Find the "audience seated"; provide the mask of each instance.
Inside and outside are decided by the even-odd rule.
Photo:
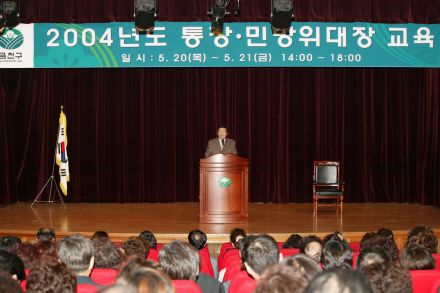
[[[80,235],[74,235],[63,238],[60,242],[58,254],[60,260],[65,264],[72,274],[76,276],[77,285],[83,284],[88,286],[83,287],[93,287],[97,289],[101,287],[99,284],[97,284],[89,277],[93,267],[94,263],[94,255],[93,244],[91,240],[84,237]],[[80,291],[78,285],[78,292]]]
[[[278,243],[271,236],[263,234],[249,236],[241,229],[231,230],[230,241],[220,248],[219,263],[223,273],[222,283],[203,272],[203,266],[210,257],[207,245],[207,235],[200,230],[193,230],[188,235],[188,243],[174,241],[160,248],[154,234],[147,230],[142,232],[139,237],[131,237],[122,243],[122,249],[112,243],[105,231],[97,231],[90,240],[80,235],[65,237],[57,244],[55,231],[49,228],[38,229],[35,244],[21,242],[20,238],[9,236],[0,239],[0,292],[22,292],[26,287],[28,292],[77,292],[81,293],[96,292],[157,292],[161,293],[212,292],[248,293],[256,292],[337,292],[342,288],[347,292],[410,292],[419,293],[431,291],[440,278],[440,270],[436,270],[436,257],[440,258],[435,252],[438,241],[432,229],[420,226],[411,230],[399,260],[399,253],[392,230],[384,228],[365,234],[359,244],[360,253],[354,253],[340,232],[330,233],[322,240],[315,236],[302,237],[293,233],[285,243]],[[152,250],[160,251],[157,258],[158,264],[146,259],[148,250]],[[288,255],[292,250],[294,255],[281,261],[284,252]],[[351,267],[356,260],[357,271],[353,271]],[[106,289],[100,285],[112,285]],[[298,254],[296,246],[303,252]]]
[[[26,288],[26,292],[31,293],[49,292],[54,293],[75,293],[77,290],[77,284],[75,276],[71,274],[65,264],[61,263],[44,264],[44,263],[32,269],[27,279]],[[44,288],[44,291],[41,289]]]

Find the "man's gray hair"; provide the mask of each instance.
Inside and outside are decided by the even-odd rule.
[[[58,251],[59,258],[62,262],[66,264],[70,271],[75,274],[85,271],[89,268],[91,258],[94,256],[94,250],[92,241],[88,239],[81,235],[74,235],[63,238],[60,242]]]
[[[195,281],[199,271],[200,265],[200,257],[198,251],[193,247],[187,243],[180,241],[173,241],[162,248],[159,253],[158,259],[161,266],[164,271],[174,280],[190,280]]]

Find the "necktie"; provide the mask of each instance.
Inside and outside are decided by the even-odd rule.
[[[223,149],[225,144],[225,140],[223,139],[221,140],[222,146],[222,151]]]

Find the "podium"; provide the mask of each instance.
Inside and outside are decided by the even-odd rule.
[[[242,223],[247,222],[248,218],[248,160],[233,154],[219,154],[200,160],[200,223]]]

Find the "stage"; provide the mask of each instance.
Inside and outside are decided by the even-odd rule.
[[[235,227],[242,227],[249,233],[269,233],[279,241],[284,241],[292,233],[298,233],[304,235],[313,234],[323,236],[336,230],[342,231],[348,241],[359,241],[364,233],[386,227],[394,230],[396,241],[399,247],[403,245],[408,230],[417,225],[427,225],[435,230],[440,237],[440,209],[436,207],[411,204],[384,203],[370,204],[345,204],[342,214],[336,211],[336,207],[320,207],[315,218],[312,204],[269,204],[249,203],[249,221],[245,224],[200,224],[198,220],[199,203],[147,204],[92,204],[88,203],[74,204],[68,204],[66,209],[60,204],[36,204],[32,209],[30,203],[18,203],[1,208],[0,235],[18,235],[26,241],[33,241],[37,230],[41,227],[52,227],[56,232],[58,238],[67,235],[79,233],[90,237],[96,230],[106,230],[114,241],[122,241],[146,229],[154,232],[160,242],[168,242],[175,239],[186,240],[187,233],[193,229],[200,229],[208,234],[208,241],[211,249],[216,250],[218,244],[228,241],[229,231]]]

